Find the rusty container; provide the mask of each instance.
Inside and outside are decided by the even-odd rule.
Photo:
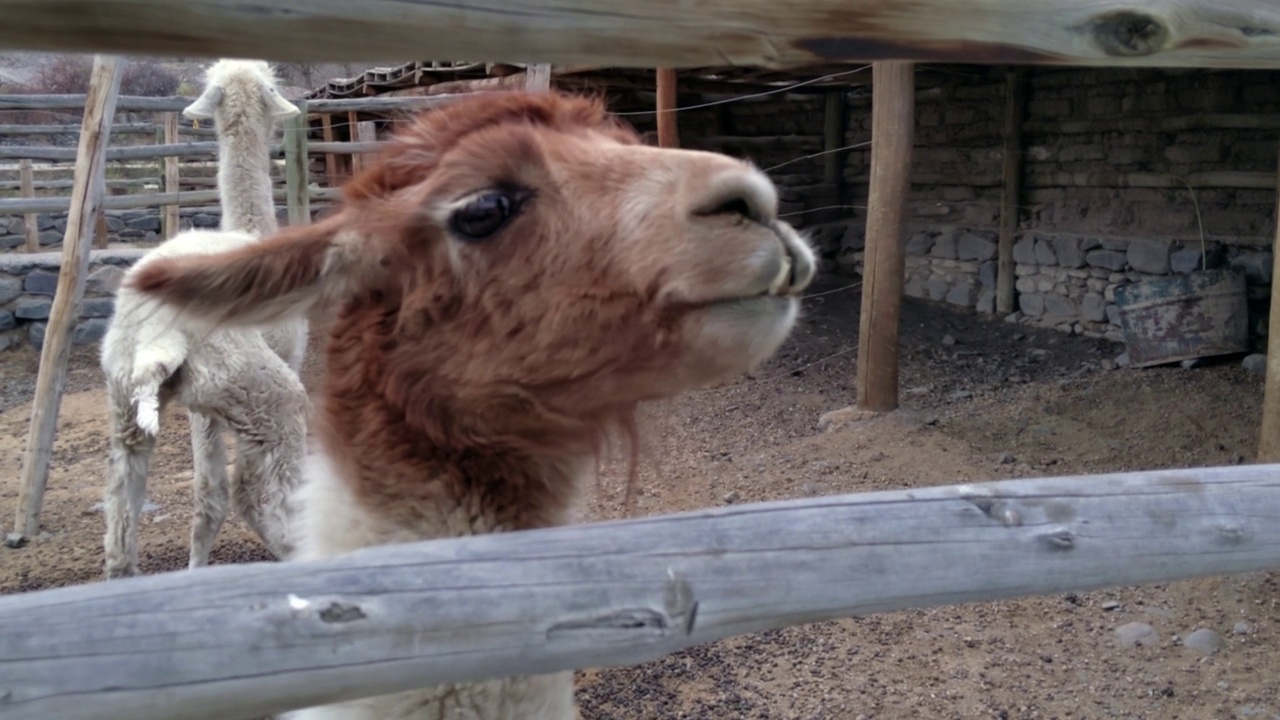
[[[1115,290],[1115,299],[1131,367],[1146,367],[1192,359],[1249,351],[1246,275],[1238,269],[1228,267],[1160,278],[1122,286]]]

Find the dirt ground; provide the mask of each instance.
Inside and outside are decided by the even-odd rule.
[[[1123,348],[980,318],[937,305],[908,300],[902,326],[903,410],[835,432],[819,432],[817,418],[852,401],[859,292],[830,279],[815,289],[800,329],[775,359],[750,378],[646,409],[640,513],[656,514],[724,504],[1006,478],[1235,463],[1252,457],[1259,420],[1261,381],[1232,360],[1191,369],[1107,370],[1100,365]],[[663,718],[823,719],[958,718],[1107,718],[1280,720],[1280,588],[1275,574],[1262,574],[885,614],[730,639],[632,668],[581,672],[578,689],[585,720]],[[100,580],[102,559],[101,489],[106,455],[104,396],[94,354],[82,350],[75,356],[64,399],[41,536],[21,550],[0,549],[0,592],[11,593]],[[185,416],[180,410],[167,416],[141,535],[144,573],[185,568],[192,474]],[[0,524],[12,518],[37,357],[27,350],[0,358]],[[218,539],[214,563],[267,559],[249,532],[234,516]],[[590,507],[595,519],[619,517],[623,474],[612,465]],[[1114,628],[1134,621],[1149,623],[1158,635],[1153,646],[1122,647]],[[1217,631],[1225,646],[1209,655],[1185,645],[1181,639],[1201,627]]]

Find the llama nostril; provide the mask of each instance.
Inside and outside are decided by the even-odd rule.
[[[706,214],[711,215],[735,215],[740,216],[749,220],[759,220],[749,204],[744,198],[734,198],[725,201]]]

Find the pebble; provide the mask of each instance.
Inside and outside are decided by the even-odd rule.
[[[1151,625],[1141,622],[1132,622],[1116,627],[1114,631],[1118,641],[1122,647],[1130,648],[1155,645],[1158,641],[1159,637]]]
[[[1193,358],[1191,359],[1183,360],[1180,364],[1183,369],[1191,369],[1199,366],[1203,364],[1203,358]]]
[[[1266,369],[1266,354],[1255,353],[1247,356],[1242,360],[1242,366],[1249,372],[1260,375],[1265,375]]]
[[[1119,367],[1127,367],[1129,364],[1129,357],[1127,351],[1117,356],[1114,360],[1115,364]]]
[[[1101,606],[1101,609],[1105,611],[1110,611],[1118,609],[1121,605],[1121,603],[1117,601],[1112,600],[1104,602]]]
[[[942,342],[943,346],[954,346],[956,343],[956,338],[949,334],[943,337]]]
[[[26,537],[20,533],[8,533],[5,537],[5,545],[10,548],[17,549],[23,547],[26,543]]]
[[[869,460],[873,462],[877,462],[882,460],[886,458],[885,453],[878,451],[869,457]]]
[[[948,397],[949,400],[953,401],[966,399],[972,397],[972,392],[965,390],[960,390],[950,394]]]
[[[1007,464],[1011,464],[1015,462],[1016,458],[1012,454],[1006,453],[1002,453],[998,459],[999,464],[1003,465]]]
[[[1104,359],[1100,361],[1100,366],[1102,370],[1107,371],[1115,370],[1117,367],[1116,361],[1109,359]]]
[[[1233,627],[1233,633],[1239,635],[1245,635],[1250,633],[1253,628],[1247,621],[1237,621]]]
[[[741,499],[741,494],[737,491],[732,491],[723,495],[723,501],[728,504],[732,504],[736,502]]]
[[[1223,639],[1216,631],[1206,628],[1200,628],[1187,635],[1183,640],[1183,645],[1207,655],[1213,654],[1224,647],[1225,643]]]

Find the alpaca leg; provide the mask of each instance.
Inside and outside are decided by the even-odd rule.
[[[288,458],[289,452],[282,452],[280,447],[242,439],[237,445],[237,457],[235,466],[234,497],[237,512],[279,560],[291,555],[293,546],[289,539],[291,518],[289,510],[289,497],[296,485],[297,462]]]
[[[227,420],[236,437],[237,455],[232,486],[236,510],[277,558],[284,559],[292,552],[290,497],[299,485],[306,440],[306,423],[309,412],[307,395],[298,376],[278,357],[270,356],[255,368],[253,377],[255,402],[227,408]]]
[[[194,496],[195,512],[193,516],[189,565],[191,569],[206,565],[215,539],[227,516],[229,508],[229,484],[226,469],[226,449],[222,435],[225,425],[216,418],[196,412],[189,412],[194,464]]]
[[[132,413],[122,417],[122,409],[114,404],[111,411],[111,429],[109,442],[108,479],[104,501],[106,532],[104,537],[105,569],[107,580],[138,575],[138,526],[146,495],[146,480],[156,439],[134,428],[130,430],[121,426],[132,422]]]

